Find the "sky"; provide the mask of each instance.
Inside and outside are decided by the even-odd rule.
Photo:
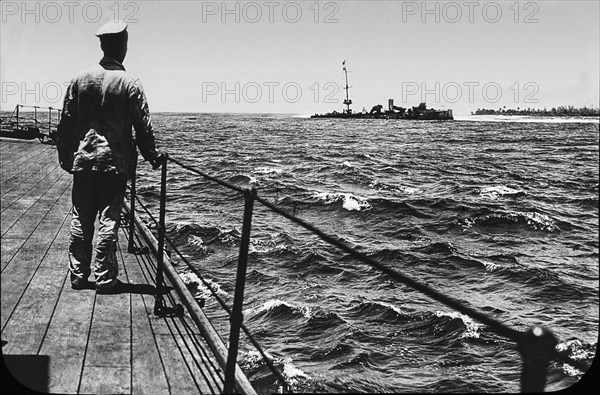
[[[455,115],[467,114],[479,108],[550,108],[562,105],[598,107],[600,87],[600,1],[383,1],[118,1],[108,1],[1,1],[0,56],[1,110],[12,110],[16,104],[61,107],[67,84],[80,71],[98,62],[102,56],[95,30],[111,19],[118,18],[128,23],[129,49],[124,64],[128,71],[141,78],[152,112],[291,113],[305,115],[343,109],[345,78],[342,61],[347,69],[353,111],[360,111],[381,103],[386,109],[391,98],[396,106],[411,107],[423,102],[433,108],[453,109]]]

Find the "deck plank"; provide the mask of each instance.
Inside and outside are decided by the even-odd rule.
[[[119,232],[118,256],[121,280],[135,285],[131,292],[113,295],[99,295],[92,289],[72,290],[68,278],[68,247],[71,201],[71,177],[57,166],[52,147],[26,142],[13,142],[2,139],[0,143],[0,169],[3,181],[20,180],[13,189],[2,195],[2,237],[1,316],[2,338],[6,343],[2,349],[4,355],[23,355],[48,357],[48,392],[53,393],[121,393],[146,394],[219,393],[223,385],[223,373],[192,319],[187,314],[183,317],[157,317],[153,314],[156,259],[152,254],[131,254],[127,252],[128,233],[125,226]],[[164,298],[167,307],[181,302],[167,279],[167,293]],[[21,164],[30,164],[33,157],[41,162],[30,169],[30,177],[11,174],[23,170]],[[142,241],[137,234],[136,241],[139,245]]]
[[[198,376],[196,391],[207,393],[219,393],[223,386],[222,373],[214,356],[205,352],[209,348],[199,334],[199,330],[188,315],[182,318],[168,317],[158,320],[153,313],[155,297],[150,295],[142,295],[153,333],[164,342],[168,342],[178,355],[163,355],[165,346],[159,346],[159,353],[163,365],[166,372],[171,372],[168,376],[172,393],[177,394],[189,390],[191,384],[182,384]],[[125,255],[126,269],[135,283],[143,278],[145,282],[155,285],[155,265],[148,254],[131,255]],[[165,296],[165,305],[172,306],[176,303],[182,303],[171,293]],[[135,258],[139,263],[135,265],[126,263]],[[168,287],[172,286],[166,278],[164,284]],[[186,366],[187,373],[181,370],[181,366]],[[175,339],[173,344],[169,338]]]
[[[8,188],[13,188],[23,181],[39,172],[42,168],[56,166],[57,162],[56,157],[56,153],[46,149],[41,148],[32,154],[27,155],[24,157],[20,157],[14,161],[2,163],[3,176],[0,179],[0,187],[4,194]]]
[[[46,145],[38,144],[29,147],[24,146],[24,152],[17,156],[10,154],[6,156],[6,160],[2,160],[0,164],[2,171],[2,177],[0,177],[0,186],[3,194],[7,192],[7,188],[11,188],[18,185],[23,181],[39,173],[42,168],[58,166],[58,157],[55,148]]]
[[[49,191],[48,196],[59,196],[58,200],[48,199],[49,198],[40,199],[31,207],[21,214],[17,211],[2,214],[2,221],[9,227],[2,236],[3,244],[3,255],[1,259],[3,271],[8,265],[22,246],[28,241],[33,248],[48,239],[48,235],[52,232],[70,210],[70,188],[71,182],[69,178],[65,177],[61,183],[54,185]],[[18,226],[13,226],[18,222]]]
[[[34,155],[31,155],[26,158],[22,158],[9,162],[1,162],[2,175],[0,178],[0,189],[2,190],[2,194],[6,193],[9,186],[12,188],[15,184],[14,179],[26,180],[28,174],[34,174],[37,167],[39,169],[42,164],[47,165],[51,164],[46,160],[52,153],[43,150],[38,152]]]
[[[54,243],[43,258],[31,281],[28,285],[12,315],[11,319],[3,330],[3,340],[7,342],[2,351],[8,354],[28,354],[33,355],[37,354],[46,333],[48,323],[52,316],[66,278],[67,268],[64,262],[65,249],[64,244]],[[66,228],[65,220],[61,229]],[[60,231],[57,238],[61,236]]]
[[[132,320],[132,391],[136,393],[159,393],[164,394],[171,393],[160,352],[151,326],[154,297],[149,295],[139,294],[132,294],[131,302]],[[149,284],[142,271],[138,256],[119,248],[119,253],[124,263],[124,270],[128,282],[134,284]]]
[[[131,393],[131,330],[132,326],[131,319],[131,294],[126,293],[111,295],[96,295],[91,327],[88,343],[88,349],[82,374],[81,393],[94,393],[98,394],[111,393]],[[119,272],[123,274],[123,262],[119,260]]]
[[[2,206],[1,211],[3,212],[10,208],[28,207],[41,197],[45,195],[47,191],[55,182],[64,177],[66,173],[58,166],[52,164],[45,166],[29,177],[17,180],[18,185],[10,189],[2,189]]]
[[[5,257],[2,257],[2,275],[0,279],[1,288],[0,313],[0,320],[3,330],[5,326],[8,318],[12,313],[38,268],[44,257],[48,252],[52,243],[62,226],[57,226],[57,218],[53,215],[46,215],[42,216],[38,214],[35,221],[27,224],[30,226],[39,220],[33,231],[27,230],[30,234],[22,245],[9,261],[4,261]],[[47,210],[46,214],[56,205],[56,200]],[[66,190],[58,197],[64,199],[67,193]],[[59,220],[58,224],[62,224],[64,222]],[[6,241],[3,238],[2,243]],[[64,267],[64,263],[60,266]]]
[[[56,168],[53,173],[40,178],[34,182],[28,181],[23,183],[23,188],[19,192],[4,194],[1,199],[2,203],[2,208],[1,213],[6,222],[2,224],[2,236],[11,228],[19,217],[25,213],[42,198],[42,203],[49,199],[56,194],[53,189],[59,188],[66,183],[71,183],[71,177],[68,173]]]
[[[49,324],[47,333],[38,354],[50,356],[50,374],[48,386],[50,393],[61,393],[74,394],[79,392],[80,382],[87,348],[95,297],[95,292],[91,290],[82,290],[78,291],[72,290],[68,285],[63,288],[53,316]]]

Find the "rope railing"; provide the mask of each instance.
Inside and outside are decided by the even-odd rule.
[[[542,392],[546,382],[547,369],[551,361],[556,360],[569,364],[584,372],[589,368],[582,362],[572,359],[566,351],[559,352],[556,348],[558,341],[553,332],[542,326],[534,326],[523,332],[513,328],[429,286],[386,266],[340,241],[305,221],[281,209],[258,195],[255,188],[242,188],[205,173],[180,161],[165,155],[162,161],[161,190],[161,211],[158,223],[159,236],[163,238],[165,233],[164,216],[164,201],[166,194],[166,170],[167,162],[171,162],[197,175],[243,195],[245,201],[244,216],[233,305],[233,309],[229,309],[212,288],[175,247],[171,240],[167,239],[170,245],[201,280],[228,314],[231,322],[227,363],[223,393],[233,393],[234,372],[236,364],[239,335],[239,331],[243,330],[277,377],[289,388],[283,377],[272,365],[266,355],[247,329],[243,323],[242,307],[252,215],[254,202],[258,202],[271,211],[287,219],[314,234],[327,243],[336,247],[358,260],[384,273],[394,280],[416,290],[432,299],[441,303],[486,325],[496,334],[509,339],[515,343],[523,361],[521,373],[521,391],[526,392]],[[133,189],[132,202],[135,200]],[[147,211],[155,222],[154,217]],[[158,253],[162,255],[162,250]]]
[[[165,236],[165,239],[169,244],[171,248],[186,265],[201,281],[205,288],[207,288],[223,310],[229,315],[231,315],[232,311],[229,307],[213,288],[213,287],[204,277],[198,269],[193,266],[193,265],[176,246],[169,236]],[[281,372],[277,369],[275,367],[266,353],[247,327],[242,322],[241,328],[249,340],[259,353],[265,362],[270,371],[276,376],[287,390],[286,393],[292,393],[291,387]],[[137,195],[133,194],[132,196],[158,229],[159,222],[152,214],[145,204],[141,201]]]
[[[171,334],[175,335],[175,332],[183,339],[187,337],[189,341],[183,341],[181,346],[178,342],[176,346],[180,351],[184,346],[196,369],[204,376],[207,384],[213,392],[217,390],[211,382],[209,378],[209,373],[204,371],[206,370],[205,362],[214,370],[218,370],[214,363],[208,355],[206,349],[199,344],[197,337],[193,335],[195,333],[187,321],[182,320],[181,325],[183,329],[178,325],[168,321],[167,320],[166,325]],[[151,270],[156,271],[156,266],[149,257],[139,259],[142,266],[142,276],[150,283]],[[141,246],[143,236],[135,234],[136,238]],[[170,302],[175,304],[175,297],[168,295]],[[200,387],[195,377],[191,377],[200,391]],[[187,367],[191,367],[187,360],[183,360]]]

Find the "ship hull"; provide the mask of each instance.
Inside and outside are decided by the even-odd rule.
[[[331,118],[354,119],[390,119],[413,120],[454,120],[452,110],[438,111],[434,110],[432,111],[426,111],[409,115],[408,114],[392,113],[376,113],[372,114],[368,113],[337,113],[315,114],[310,117],[313,118]]]

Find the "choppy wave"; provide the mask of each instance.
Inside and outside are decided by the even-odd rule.
[[[468,218],[463,221],[463,226],[467,229],[475,226],[498,229],[503,229],[507,230],[515,226],[524,225],[533,230],[552,232],[560,231],[560,228],[554,219],[547,215],[535,212],[511,212],[507,213],[494,213],[472,218]]]
[[[364,198],[354,195],[350,193],[337,193],[319,192],[315,192],[312,197],[325,203],[323,204],[331,204],[340,201],[342,202],[342,206],[345,210],[352,211],[363,211],[370,210],[372,207],[368,201]]]
[[[265,353],[270,362],[275,366],[279,368],[287,382],[291,386],[290,390],[297,390],[298,385],[303,382],[310,380],[310,377],[303,371],[296,366],[291,358],[287,357],[277,357],[267,353]],[[261,355],[258,351],[252,350],[245,354],[238,363],[249,376],[258,376],[260,377],[264,375],[263,371],[265,366],[265,363]]]
[[[159,142],[174,158],[187,160],[195,166],[240,186],[256,186],[259,195],[381,263],[523,328],[543,322],[562,336],[560,346],[587,363],[596,349],[598,276],[598,125],[571,123],[516,122],[515,117],[503,122],[423,122],[379,120],[343,121],[271,116],[200,114],[190,123],[185,115],[164,114],[155,118]],[[519,367],[510,343],[466,317],[446,308],[326,244],[314,236],[255,203],[246,284],[245,323],[280,369],[295,380],[296,392],[392,392],[397,391],[518,392]],[[180,171],[170,166],[167,220],[167,234],[228,302],[233,294],[244,204],[242,196]],[[242,368],[264,392],[274,392],[278,383],[263,362],[241,355]],[[138,193],[154,210],[158,205],[159,174],[141,166]],[[551,390],[568,387],[581,374],[553,364],[549,381]],[[184,275],[195,296],[213,300],[192,275]],[[207,312],[222,315],[216,303],[206,303]]]
[[[461,337],[466,338],[480,338],[480,331],[483,327],[483,324],[478,323],[468,316],[457,312],[450,312],[436,311],[435,314],[438,317],[449,317],[452,319],[458,319],[462,322],[465,327],[465,330]]]
[[[556,346],[556,350],[560,352],[566,352],[568,356],[574,360],[591,362],[596,356],[597,344],[585,344],[579,339],[574,338],[560,343]],[[569,364],[565,363],[562,366],[564,372],[570,376],[579,376],[584,373]]]
[[[267,301],[261,306],[247,310],[244,314],[250,317],[256,317],[266,313],[273,317],[280,317],[284,318],[299,315],[309,319],[313,316],[310,307],[295,304],[290,302],[286,302],[279,299],[273,299]]]
[[[235,228],[228,230],[221,229],[215,226],[204,226],[193,223],[176,223],[168,230],[174,239],[185,240],[190,244],[206,252],[206,246],[212,245],[216,243],[219,244],[235,245],[241,237],[240,232]]]
[[[223,290],[221,288],[219,284],[210,279],[205,278],[206,286],[202,281],[194,272],[178,272],[179,276],[188,288],[195,298],[207,300],[213,296],[213,293],[219,296],[224,297],[228,297],[228,294]]]
[[[260,166],[262,167],[258,167],[251,171],[255,174],[268,175],[281,175],[285,169],[276,167]]]
[[[424,191],[415,187],[405,186],[391,185],[384,182],[378,181],[374,181],[369,184],[369,187],[376,190],[385,191],[391,191],[398,194],[403,195],[411,195],[420,194]]]
[[[480,196],[492,199],[496,199],[502,196],[510,196],[514,197],[526,195],[523,190],[517,189],[512,188],[501,185],[498,186],[494,186],[483,188],[479,191]]]

